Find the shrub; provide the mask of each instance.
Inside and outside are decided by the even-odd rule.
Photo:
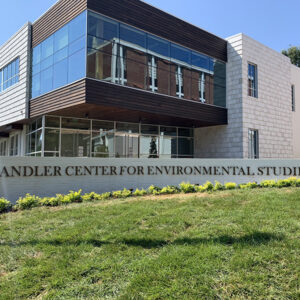
[[[138,197],[139,196],[143,196],[147,194],[147,191],[144,189],[138,190],[140,189],[136,189],[134,193],[133,194],[133,195]]]
[[[228,190],[232,190],[237,188],[237,184],[232,182],[229,182],[225,184],[225,189]]]
[[[112,193],[112,196],[115,198],[125,198],[130,197],[132,193],[131,192],[131,191],[126,189],[125,187],[123,190],[115,191]]]
[[[192,193],[196,192],[195,185],[192,184],[188,182],[183,182],[179,185],[180,187],[181,192],[186,193]]]
[[[290,183],[290,187],[291,186],[295,187],[300,186],[300,180],[295,177],[292,177],[288,178],[288,179]]]
[[[90,192],[92,193],[87,193],[82,196],[82,201],[87,202],[91,201],[95,201],[102,200],[102,196],[101,195],[94,192]]]
[[[77,191],[70,191],[69,194],[64,196],[64,197],[69,198],[70,202],[73,203],[78,203],[82,202],[82,197],[81,195],[82,191],[80,188],[80,190],[76,192]]]
[[[214,191],[223,190],[224,190],[225,187],[223,187],[225,186],[220,183],[221,182],[215,181],[215,185],[213,189]]]
[[[26,196],[22,198],[21,196],[17,202],[16,208],[23,210],[27,209],[31,209],[31,208],[39,206],[40,199],[36,196],[28,194],[26,194]]]
[[[206,191],[212,191],[214,187],[214,185],[209,181],[207,181],[203,186],[203,187],[205,190]]]
[[[51,207],[60,205],[60,201],[59,201],[58,197],[46,197],[44,198],[43,198],[39,200],[39,204],[42,206],[51,206]]]
[[[278,188],[289,187],[291,186],[291,181],[289,179],[285,179],[283,180],[278,180],[277,182],[277,186]]]
[[[102,200],[105,200],[111,198],[112,194],[109,192],[107,192],[100,195],[100,196]]]
[[[152,185],[148,188],[148,192],[149,194],[158,195],[160,194],[161,188],[160,188],[156,186]]]
[[[12,206],[10,202],[4,198],[0,198],[0,213],[2,213],[8,211],[11,207]]]
[[[260,186],[265,188],[266,187],[276,187],[277,184],[275,180],[263,180],[260,184]]]
[[[206,191],[205,187],[201,185],[195,185],[195,190],[196,192],[200,192],[201,193]]]
[[[246,184],[241,184],[240,183],[239,188],[244,189],[252,189],[257,188],[260,186],[255,182],[250,182]]]
[[[162,188],[160,192],[160,194],[174,194],[179,192],[180,191],[178,187],[172,186],[168,186],[163,188]]]
[[[132,194],[133,193],[129,190],[125,188],[124,188],[122,192],[123,199],[124,198],[126,198],[131,196]]]
[[[72,203],[71,202],[71,200],[69,196],[60,194],[57,194],[56,197],[58,199],[59,203],[64,205]]]

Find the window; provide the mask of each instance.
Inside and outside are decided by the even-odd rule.
[[[125,157],[148,158],[180,158],[178,157],[192,158],[194,154],[194,128],[180,128],[169,126],[149,125],[149,124],[117,122],[52,116],[44,116],[29,124],[26,136],[26,156],[53,157]],[[11,151],[11,155],[18,155],[20,146],[20,133],[12,135],[7,141],[6,146],[2,146],[0,141],[0,155],[4,153],[3,147]]]
[[[222,107],[226,107],[226,63],[217,60],[205,55],[166,40],[130,26],[93,12],[88,11],[87,30],[87,77],[136,88],[147,90],[158,93],[202,102],[217,105]],[[38,84],[33,86],[35,90],[39,88]],[[65,80],[59,78],[59,82]],[[213,79],[217,77],[216,81]]]
[[[0,92],[3,91],[12,86],[18,82],[19,82],[19,58],[16,59],[7,65],[7,66],[0,70]]]
[[[206,102],[205,97],[205,73],[201,72],[200,71],[199,78],[199,98],[202,103],[205,103]]]
[[[86,11],[78,16],[45,40],[33,49],[32,68],[32,84],[31,97],[34,98],[70,83],[85,77],[86,71]]]
[[[251,159],[258,159],[259,157],[259,141],[258,130],[250,129],[249,128],[248,135],[248,158]]]
[[[0,142],[0,156],[7,156],[7,140],[3,140],[1,141]]]
[[[183,79],[182,68],[181,66],[177,66],[176,77],[176,94],[179,98],[183,98],[184,96]]]
[[[153,56],[149,56],[148,59],[148,66],[149,76],[148,74],[149,82],[149,89],[154,92],[158,90],[157,73],[157,59]]]
[[[18,133],[14,133],[16,134],[11,135],[9,139],[9,156],[17,156],[19,155],[20,141],[20,134]]]
[[[292,111],[295,112],[295,87],[293,84],[291,87],[291,91],[292,105]]]
[[[249,96],[257,98],[258,97],[257,84],[257,66],[253,64],[249,63],[248,66],[248,94]]]

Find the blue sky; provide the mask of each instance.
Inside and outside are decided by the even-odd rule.
[[[242,32],[250,36],[268,46],[278,51],[287,48],[291,45],[300,46],[300,0],[252,0],[252,1],[240,0],[146,0],[146,2],[217,35],[224,38]],[[0,46],[24,24],[29,20],[33,22],[51,6],[57,1],[55,0],[2,0],[0,15]]]

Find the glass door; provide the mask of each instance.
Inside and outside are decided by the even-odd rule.
[[[82,130],[62,129],[61,136],[61,156],[64,157],[89,157],[90,155],[90,132],[88,131]]]
[[[117,158],[138,158],[139,156],[139,138],[138,134],[137,134],[116,133],[115,138],[115,154]]]

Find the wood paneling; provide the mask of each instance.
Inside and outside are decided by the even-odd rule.
[[[227,124],[227,109],[210,105],[203,104],[199,102],[186,100],[168,96],[153,93],[103,82],[90,79],[86,79],[86,84],[86,103],[91,104],[95,104],[105,106],[116,107],[122,109],[132,110],[164,116],[176,117],[181,118],[199,121],[208,125],[216,125]]]
[[[51,8],[40,18],[33,24],[32,39],[32,46],[34,47],[51,35],[60,28],[62,27],[82,12],[87,9],[87,0],[60,0]]]
[[[86,96],[86,83],[84,79],[57,90],[36,98],[30,101],[30,118],[31,118],[48,113],[61,109],[74,106],[85,102]]]
[[[227,61],[227,42],[224,40],[208,32],[190,24],[165,12],[143,2],[138,0],[86,0],[88,8],[95,11],[146,31],[167,39],[174,42],[211,56],[220,60]],[[203,13],[201,10],[201,3],[199,0],[199,7],[190,7],[191,10],[198,9],[200,18]]]
[[[137,122],[141,121],[156,124],[163,124],[198,127],[202,126],[227,125],[227,109],[210,105],[204,104],[198,101],[191,101],[163,95],[132,88],[90,79],[84,79],[75,83],[34,99],[30,100],[30,118],[36,117],[45,114],[59,114],[67,112],[71,116],[95,118],[120,121]]]

